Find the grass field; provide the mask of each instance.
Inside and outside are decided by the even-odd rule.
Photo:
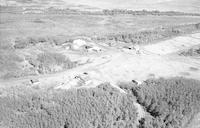
[[[143,16],[121,15],[114,16],[96,15],[43,15],[29,14],[25,15],[15,14],[1,14],[0,26],[1,40],[8,39],[12,37],[24,36],[22,37],[31,36],[54,35],[78,36],[79,35],[93,35],[91,36],[100,35],[104,35],[112,33],[131,33],[142,30],[147,30],[159,27],[173,26],[177,25],[186,24],[196,23],[200,21],[200,17],[190,16],[185,17],[181,16]]]

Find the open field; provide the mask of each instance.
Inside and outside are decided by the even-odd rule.
[[[108,16],[102,15],[104,16],[98,15],[59,15],[27,14],[23,15],[19,14],[1,14],[1,25],[0,23],[1,40],[8,39],[11,37],[17,37],[24,36],[22,37],[33,36],[55,36],[59,35],[70,36],[95,36],[111,34],[116,33],[114,34],[123,33],[132,33],[137,32],[143,30],[149,30],[162,27],[167,27],[179,25],[189,24],[196,23],[200,22],[200,17],[190,16],[184,17],[186,16],[138,16],[126,15]]]
[[[57,14],[22,14],[0,13],[0,128],[90,128],[179,128],[195,128],[199,127],[200,95],[200,16],[181,16],[125,15],[106,15],[72,14],[67,15]]]

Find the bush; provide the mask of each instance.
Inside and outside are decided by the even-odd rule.
[[[41,43],[48,42],[48,39],[45,37],[37,37],[37,42]]]
[[[106,38],[114,40],[117,42],[118,41],[127,43],[140,44],[145,44],[153,41],[157,39],[163,38],[164,37],[160,34],[159,33],[158,31],[144,31],[140,32],[131,34],[125,34],[127,33],[115,35],[108,35],[108,37]]]
[[[31,45],[35,45],[39,43],[42,43],[50,41],[45,37],[28,37],[26,38],[16,38],[15,41],[14,48],[17,49],[22,49],[26,48]]]
[[[200,82],[198,81],[188,79],[178,78],[172,78],[174,79],[170,79],[166,80],[164,79],[152,80],[148,80],[138,87],[125,87],[121,86],[125,89],[131,90],[133,95],[137,98],[138,103],[139,103],[146,108],[146,110],[151,116],[151,118],[145,118],[141,120],[140,128],[150,128],[148,127],[156,128],[180,128],[184,126],[193,116],[195,114],[200,111]]]
[[[133,104],[133,97],[130,95],[122,94],[117,90],[112,87],[108,84],[102,84],[95,88],[85,89],[72,90],[64,91],[59,90],[52,92],[38,92],[26,87],[25,89],[24,87],[17,89],[9,90],[10,93],[9,96],[0,97],[0,119],[2,124],[11,128],[131,128],[135,127],[135,121],[137,116],[135,108]]]
[[[115,40],[117,43],[118,41],[122,42],[136,44],[148,44],[157,40],[158,40],[162,39],[177,36],[186,33],[196,32],[199,31],[199,27],[198,29],[199,23],[195,24],[191,24],[185,25],[173,26],[165,28],[156,28],[153,30],[146,30],[134,33],[128,33],[112,34],[106,35],[106,38],[102,37],[99,37],[95,40],[100,40],[104,41],[105,39],[110,41],[111,40]]]
[[[192,48],[188,50],[184,51],[183,50],[180,54],[179,52],[179,55],[184,56],[200,56],[200,47],[196,47],[198,48]]]
[[[76,63],[69,60],[71,59],[66,58],[66,56],[58,53],[46,52],[42,53],[41,53],[37,55],[37,59],[36,60],[34,59],[30,59],[29,62],[32,66],[38,69],[39,73],[50,73],[64,70],[65,69],[70,69],[76,66]]]
[[[36,45],[38,43],[37,39],[36,39],[32,37],[29,37],[27,38],[28,44]]]
[[[27,41],[25,40],[27,39],[17,38],[15,40],[14,48],[17,49],[23,49],[27,47],[28,45]]]

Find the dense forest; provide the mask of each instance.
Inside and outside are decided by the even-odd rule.
[[[129,84],[121,85],[121,89],[122,88],[133,94],[137,99],[137,102],[143,106],[149,115],[144,118],[141,119],[139,128],[182,128],[190,121],[194,114],[200,112],[200,85],[199,81],[192,80],[180,78],[166,79],[161,79],[163,78],[156,80],[149,80],[145,81],[142,85],[138,86],[133,85]]]
[[[123,127],[130,128],[135,127],[135,122],[137,115],[135,106],[132,104],[134,99],[133,96],[129,95],[122,94],[117,90],[107,84],[103,84],[95,88],[87,89],[73,89],[66,91],[60,90],[46,93],[44,92],[38,92],[36,89],[35,91],[29,88],[24,89],[24,88],[11,89],[9,94],[5,97],[1,96],[0,99],[0,126],[12,128],[112,128]]]
[[[191,120],[194,114],[200,112],[200,82],[195,80],[178,78],[165,79],[161,78],[154,80],[151,79],[144,82],[139,86],[133,83],[119,84],[120,88],[126,91],[126,93],[122,93],[107,83],[98,86],[94,88],[86,89],[54,90],[48,90],[48,91],[36,88],[28,87],[17,87],[6,90],[0,90],[0,126],[7,128],[135,128],[182,128]],[[145,110],[146,116],[140,119],[138,126],[136,122],[138,114],[134,102],[138,102]]]

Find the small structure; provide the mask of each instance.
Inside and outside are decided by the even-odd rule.
[[[93,52],[101,52],[102,50],[100,47],[94,46],[89,49],[88,50],[88,51]]]
[[[40,83],[38,79],[31,79],[30,82],[31,84],[35,85]]]
[[[132,47],[124,46],[123,47],[124,49],[133,50],[133,48]]]
[[[76,50],[80,49],[81,46],[82,48],[82,46],[87,44],[85,40],[77,39],[73,41],[73,49]]]
[[[132,79],[132,83],[133,83],[137,85],[139,85],[143,83],[141,81],[133,80]]]
[[[77,80],[77,86],[80,86],[78,87],[85,85],[85,80],[80,76],[76,76],[73,78]]]
[[[84,75],[88,75],[88,73],[86,72],[83,73]]]
[[[88,45],[84,45],[80,47],[84,48],[83,49],[87,50],[93,47]]]

